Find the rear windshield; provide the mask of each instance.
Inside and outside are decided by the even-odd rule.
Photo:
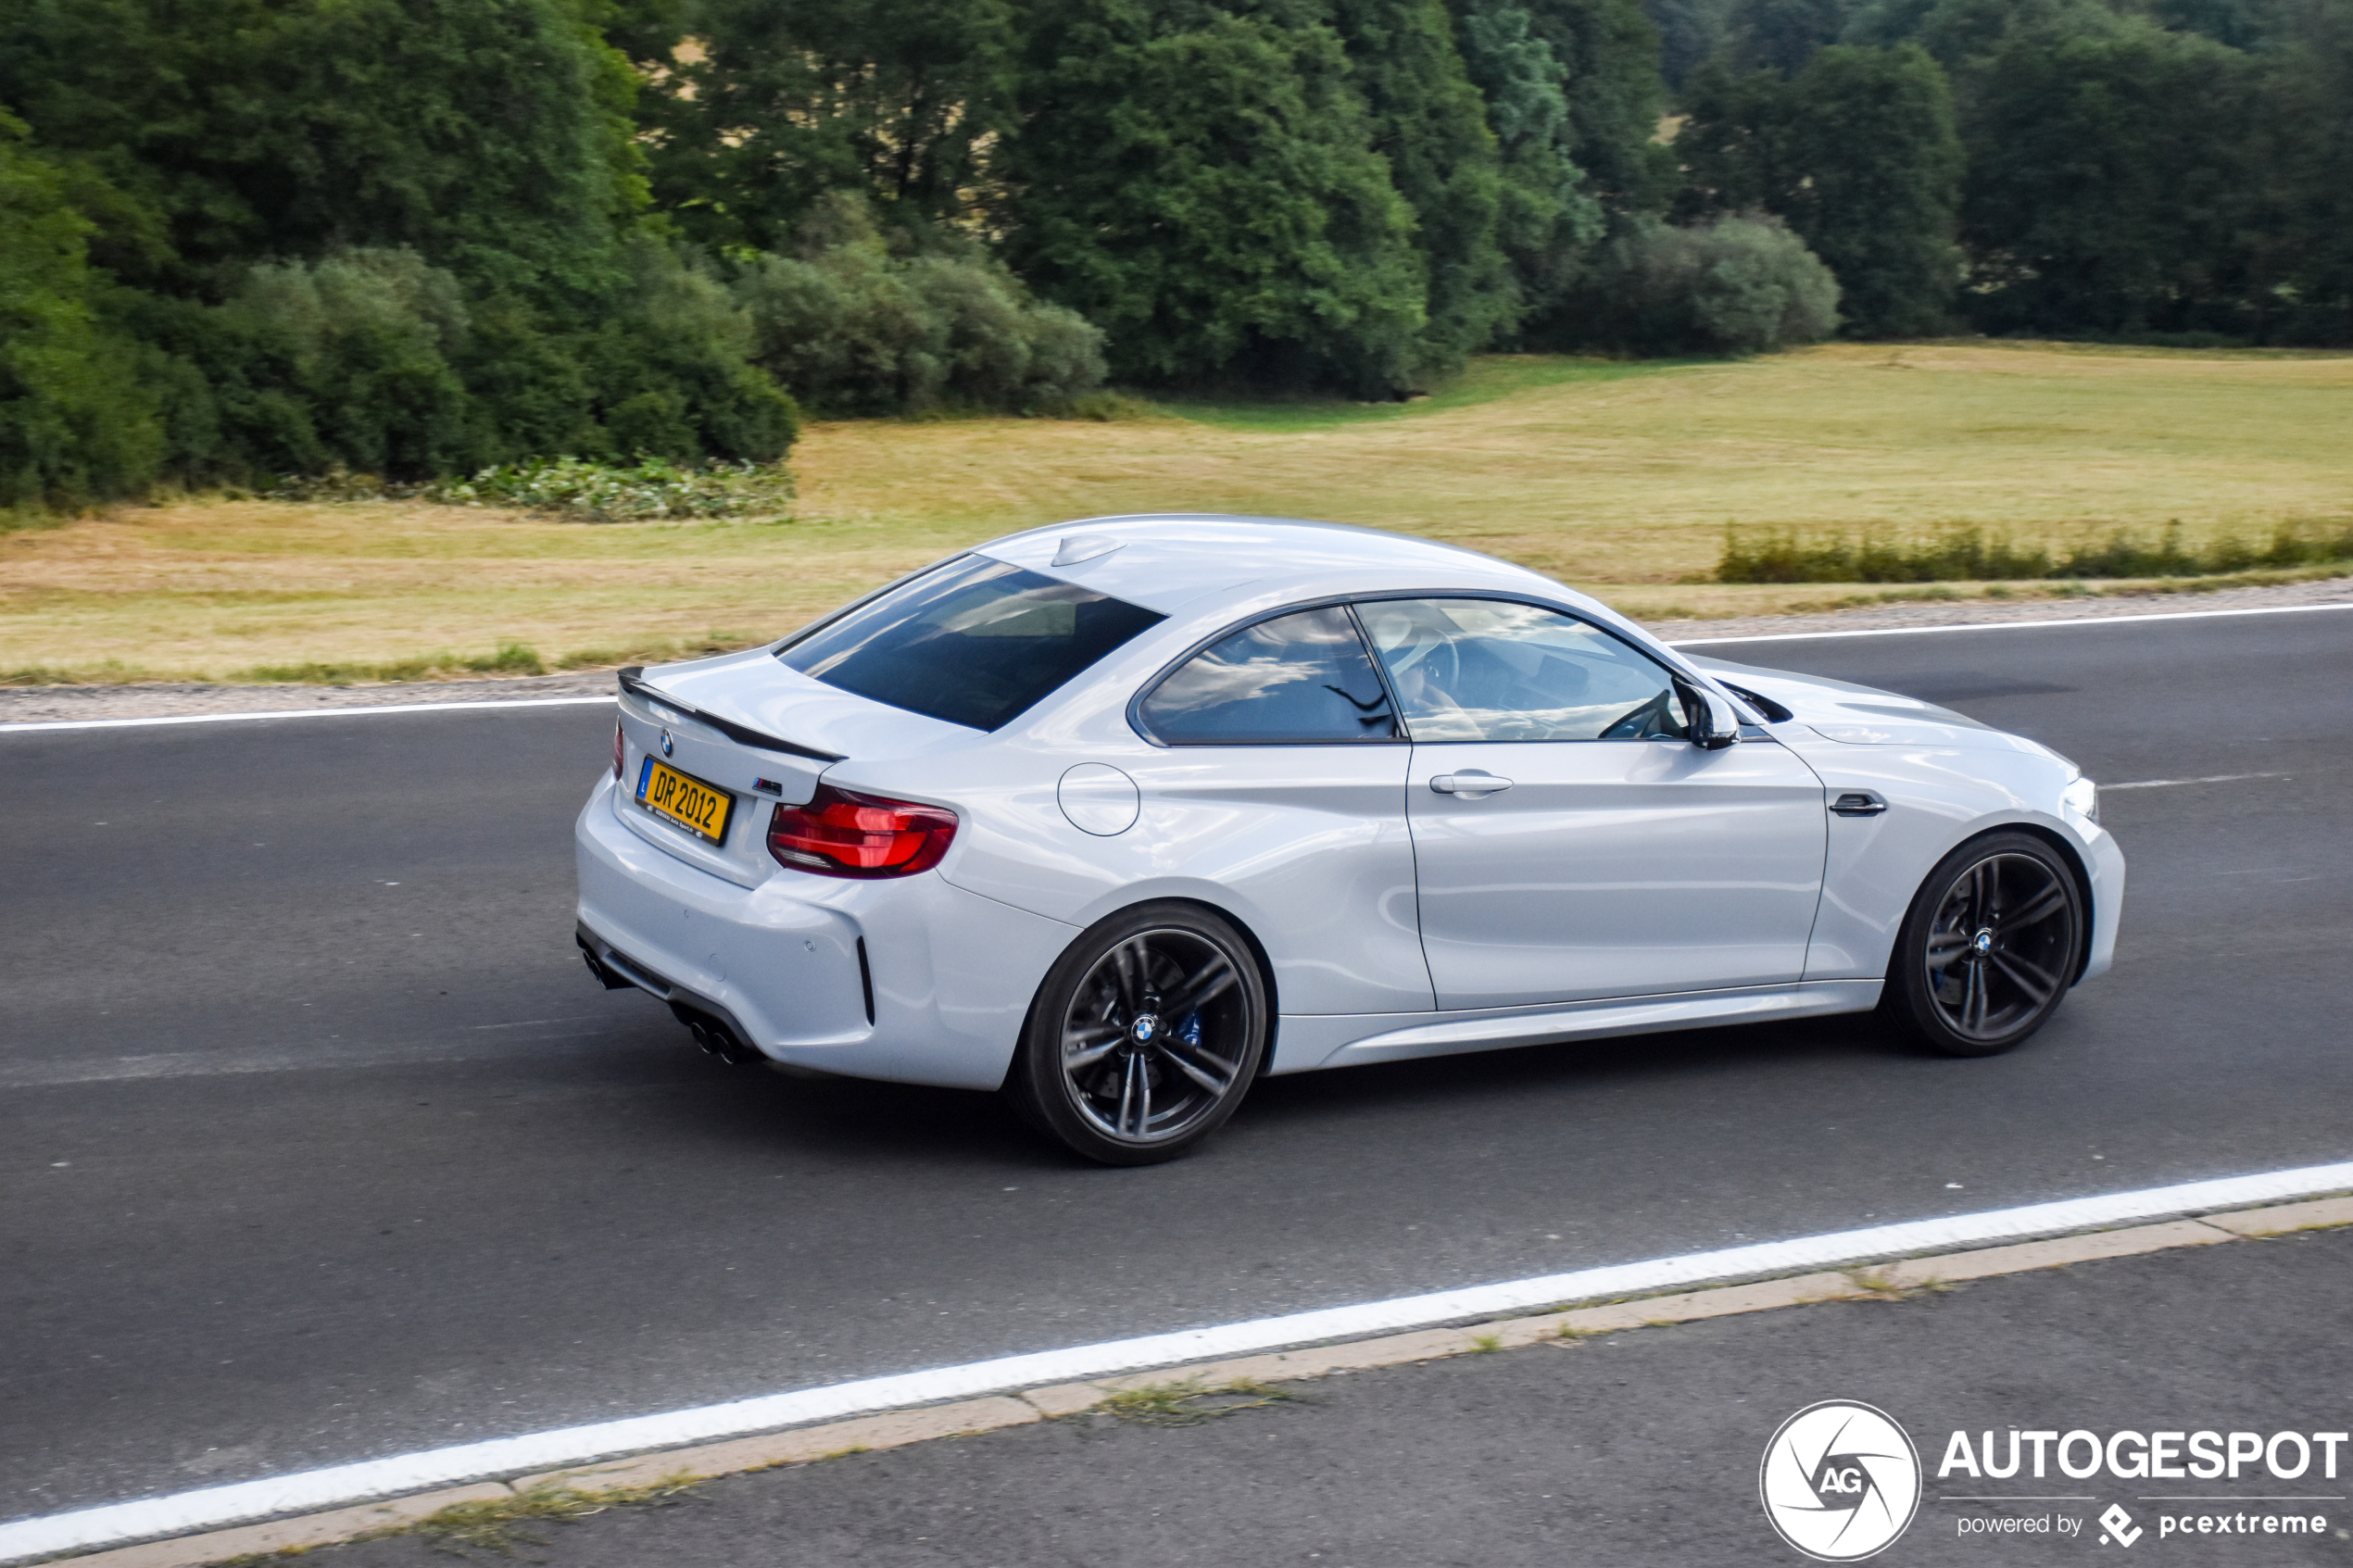
[[[1063,582],[975,555],[945,563],[803,634],[776,651],[786,665],[827,684],[878,702],[983,731],[994,731],[1163,618],[1158,613]]]

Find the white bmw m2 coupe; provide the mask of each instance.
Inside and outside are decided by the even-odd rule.
[[[1598,603],[1533,572],[1465,550],[1382,532],[1286,520],[1169,514],[1096,519],[998,539],[893,583],[769,647],[623,673],[612,766],[578,817],[578,942],[598,978],[653,994],[717,1055],[800,1071],[1005,1092],[1032,1123],[1098,1161],[1165,1160],[1211,1135],[1261,1075],[1559,1040],[1875,1010],[1935,1050],[1971,1057],[2007,1049],[2041,1027],[2073,985],[2110,965],[2125,868],[2088,779],[2057,752],[1938,707],[1877,690],[1681,655]]]

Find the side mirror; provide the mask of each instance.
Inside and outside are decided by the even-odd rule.
[[[1725,699],[1679,676],[1674,683],[1685,711],[1691,742],[1705,750],[1720,750],[1740,741],[1740,719]]]

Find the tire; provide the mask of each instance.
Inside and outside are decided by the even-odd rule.
[[[1070,946],[1043,981],[1006,1087],[1022,1118],[1088,1159],[1110,1165],[1144,1165],[1174,1159],[1199,1144],[1230,1117],[1260,1071],[1270,1032],[1266,990],[1252,948],[1232,923],[1196,905],[1165,902],[1139,906],[1101,922]]]
[[[2086,927],[2084,895],[2072,867],[2045,841],[2022,832],[1997,832],[1966,843],[1948,854],[1923,882],[1900,929],[1881,1008],[1898,1027],[1935,1052],[1957,1057],[1987,1057],[2010,1049],[2040,1030],[2063,1000],[2080,966]]]

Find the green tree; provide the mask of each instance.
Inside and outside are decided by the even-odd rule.
[[[1550,44],[1534,31],[1532,16],[1519,0],[1467,0],[1459,12],[1459,33],[1467,73],[1481,94],[1503,162],[1496,230],[1498,242],[1513,264],[1524,312],[1542,315],[1554,307],[1606,224],[1601,206],[1586,190],[1586,174],[1574,163],[1565,72]]]
[[[1983,68],[1994,53],[2013,40],[2031,40],[2048,49],[2073,36],[2111,36],[2124,25],[2123,13],[2100,0],[1867,0],[1849,21],[1849,42],[1887,44],[1908,41],[1919,43],[1949,71],[1964,77]]]
[[[1012,7],[1003,0],[699,0],[684,12],[692,46],[663,50],[650,64],[653,88],[645,104],[659,195],[688,232],[708,240],[773,250],[788,249],[794,225],[829,191],[853,191],[870,199],[886,220],[915,232],[967,218],[986,146],[1007,130],[1013,82]]]
[[[1392,186],[1338,35],[1327,25],[1154,0],[1052,0],[1037,7],[1025,45],[1020,123],[1001,157],[1003,253],[1030,285],[1106,330],[1113,372],[1125,379],[1163,383],[1231,378],[1274,384],[1327,384],[1365,396],[1395,395],[1411,385],[1415,350],[1426,324],[1427,269],[1414,244],[1414,212]]]
[[[1679,93],[1692,71],[1724,45],[1730,24],[1728,0],[1645,0],[1642,10],[1661,37],[1661,70],[1667,87]]]
[[[1849,8],[1841,42],[1885,48],[1906,42],[1918,42],[1923,21],[1939,0],[1861,0]]]
[[[1969,169],[1962,211],[1962,238],[1972,257],[1968,299],[1971,313],[1985,329],[2063,334],[2247,330],[2253,258],[2248,240],[2264,179],[2248,162],[2260,76],[2252,59],[2200,36],[2171,33],[2137,20],[2108,33],[2049,39],[2015,33],[1972,73],[1964,126]]]
[[[34,151],[23,122],[0,110],[0,507],[78,506],[134,492],[151,479],[163,453],[163,433],[139,373],[139,356],[132,344],[104,330],[91,307],[86,241],[93,226],[72,202],[76,177]]]
[[[142,344],[138,386],[156,399],[172,469],[186,480],[245,479],[334,464],[404,478],[534,455],[774,458],[794,431],[791,402],[747,360],[750,326],[721,285],[641,231],[647,195],[630,112],[635,76],[572,0],[229,0],[195,8],[160,0],[0,0],[0,95],[13,96],[78,183],[95,280],[87,291],[94,322]]]
[[[1737,75],[1719,62],[1702,67],[1686,88],[1688,118],[1675,144],[1688,172],[1681,210],[1692,216],[1761,209],[1781,218],[1837,278],[1845,331],[1865,337],[1923,335],[1944,326],[1960,274],[1960,254],[1954,242],[1963,163],[1950,90],[1942,69],[1916,44],[1890,50],[1839,44],[1818,50],[1794,78],[1785,82],[1769,69]]]
[[[610,280],[615,226],[646,202],[628,110],[635,82],[626,62],[561,0],[226,0],[188,7],[150,0],[0,0],[0,93],[58,154],[82,157],[162,220],[162,275],[142,273],[113,251],[106,258],[132,280],[201,291],[250,257],[319,256],[335,247],[406,247],[482,286],[589,295]]]
[[[1425,326],[1412,350],[1404,373],[1417,386],[1459,368],[1466,357],[1517,325],[1522,297],[1499,238],[1504,180],[1496,137],[1488,123],[1487,108],[1465,65],[1441,0],[1333,0],[1333,19],[1351,64],[1353,84],[1365,103],[1370,146],[1388,163],[1391,182],[1415,215],[1414,239],[1428,282]]]
[[[2149,19],[2170,31],[2198,33],[2231,47],[2243,50],[2260,48],[2271,42],[2271,14],[2278,8],[2251,0],[2151,0]]]
[[[1588,176],[1585,188],[1620,227],[1631,217],[1663,211],[1674,194],[1677,180],[1674,155],[1656,139],[1666,103],[1659,34],[1635,0],[1524,0],[1535,35],[1550,47],[1560,69],[1567,111],[1567,135],[1564,149],[1570,162]]]
[[[2353,6],[2311,0],[2288,11],[2271,51],[2258,65],[2252,127],[2245,166],[2261,173],[2266,218],[2260,228],[2250,314],[2255,331],[2277,342],[2353,345]]]
[[[1770,70],[1788,78],[1803,69],[1818,50],[1838,39],[1846,22],[1843,0],[1733,0],[1728,19],[1727,41],[1733,62],[1743,69]]]

